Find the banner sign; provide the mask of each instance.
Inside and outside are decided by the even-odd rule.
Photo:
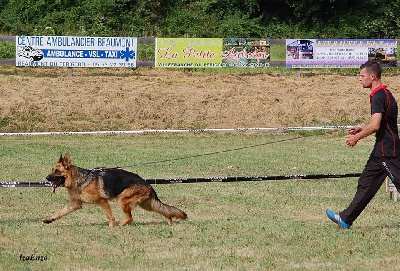
[[[286,67],[291,68],[312,68],[316,67],[324,68],[331,67],[335,68],[346,67],[358,67],[362,64],[371,59],[376,59],[380,61],[383,67],[390,67],[397,66],[397,43],[396,39],[286,39]]]
[[[62,67],[112,67],[116,68],[129,67],[136,67],[137,49],[137,38],[123,37],[88,37],[66,36],[16,36],[16,66],[39,66]]]
[[[220,38],[157,38],[156,41],[155,67],[170,68],[210,68],[233,67],[255,67],[264,68],[270,66],[270,45],[268,39],[240,38],[228,38],[224,39]]]

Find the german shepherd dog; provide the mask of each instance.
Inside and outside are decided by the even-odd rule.
[[[52,183],[52,191],[55,192],[56,187],[63,186],[69,191],[70,203],[61,210],[49,218],[43,219],[43,222],[48,224],[75,210],[82,208],[83,203],[99,204],[103,209],[109,222],[110,227],[114,226],[115,220],[108,201],[117,197],[120,206],[125,215],[125,219],[118,224],[121,226],[127,225],[133,221],[131,212],[134,207],[139,206],[148,211],[153,211],[162,215],[165,217],[169,225],[172,225],[172,218],[187,219],[187,214],[175,207],[167,205],[161,202],[153,188],[146,181],[136,174],[124,170],[119,168],[111,168],[85,169],[72,165],[69,153],[66,153],[64,158],[61,153],[59,160],[52,169],[52,173],[45,178]]]

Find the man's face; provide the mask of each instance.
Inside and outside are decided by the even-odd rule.
[[[366,68],[364,68],[360,70],[359,78],[359,82],[361,83],[364,88],[371,88],[374,75],[370,74],[367,73]]]

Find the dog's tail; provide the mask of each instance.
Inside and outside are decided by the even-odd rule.
[[[185,220],[187,219],[187,214],[181,210],[173,206],[168,205],[163,203],[158,197],[156,193],[153,188],[151,188],[150,197],[146,200],[140,203],[140,207],[144,209],[149,211],[153,211],[162,215],[166,218],[169,225],[172,225],[172,218],[175,218]]]

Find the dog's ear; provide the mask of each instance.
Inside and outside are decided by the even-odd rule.
[[[68,152],[64,155],[64,160],[63,158],[62,163],[64,167],[64,168],[69,169],[71,165],[71,160],[70,155]]]
[[[63,159],[62,154],[61,152],[60,157],[58,161],[58,163],[62,163]]]

